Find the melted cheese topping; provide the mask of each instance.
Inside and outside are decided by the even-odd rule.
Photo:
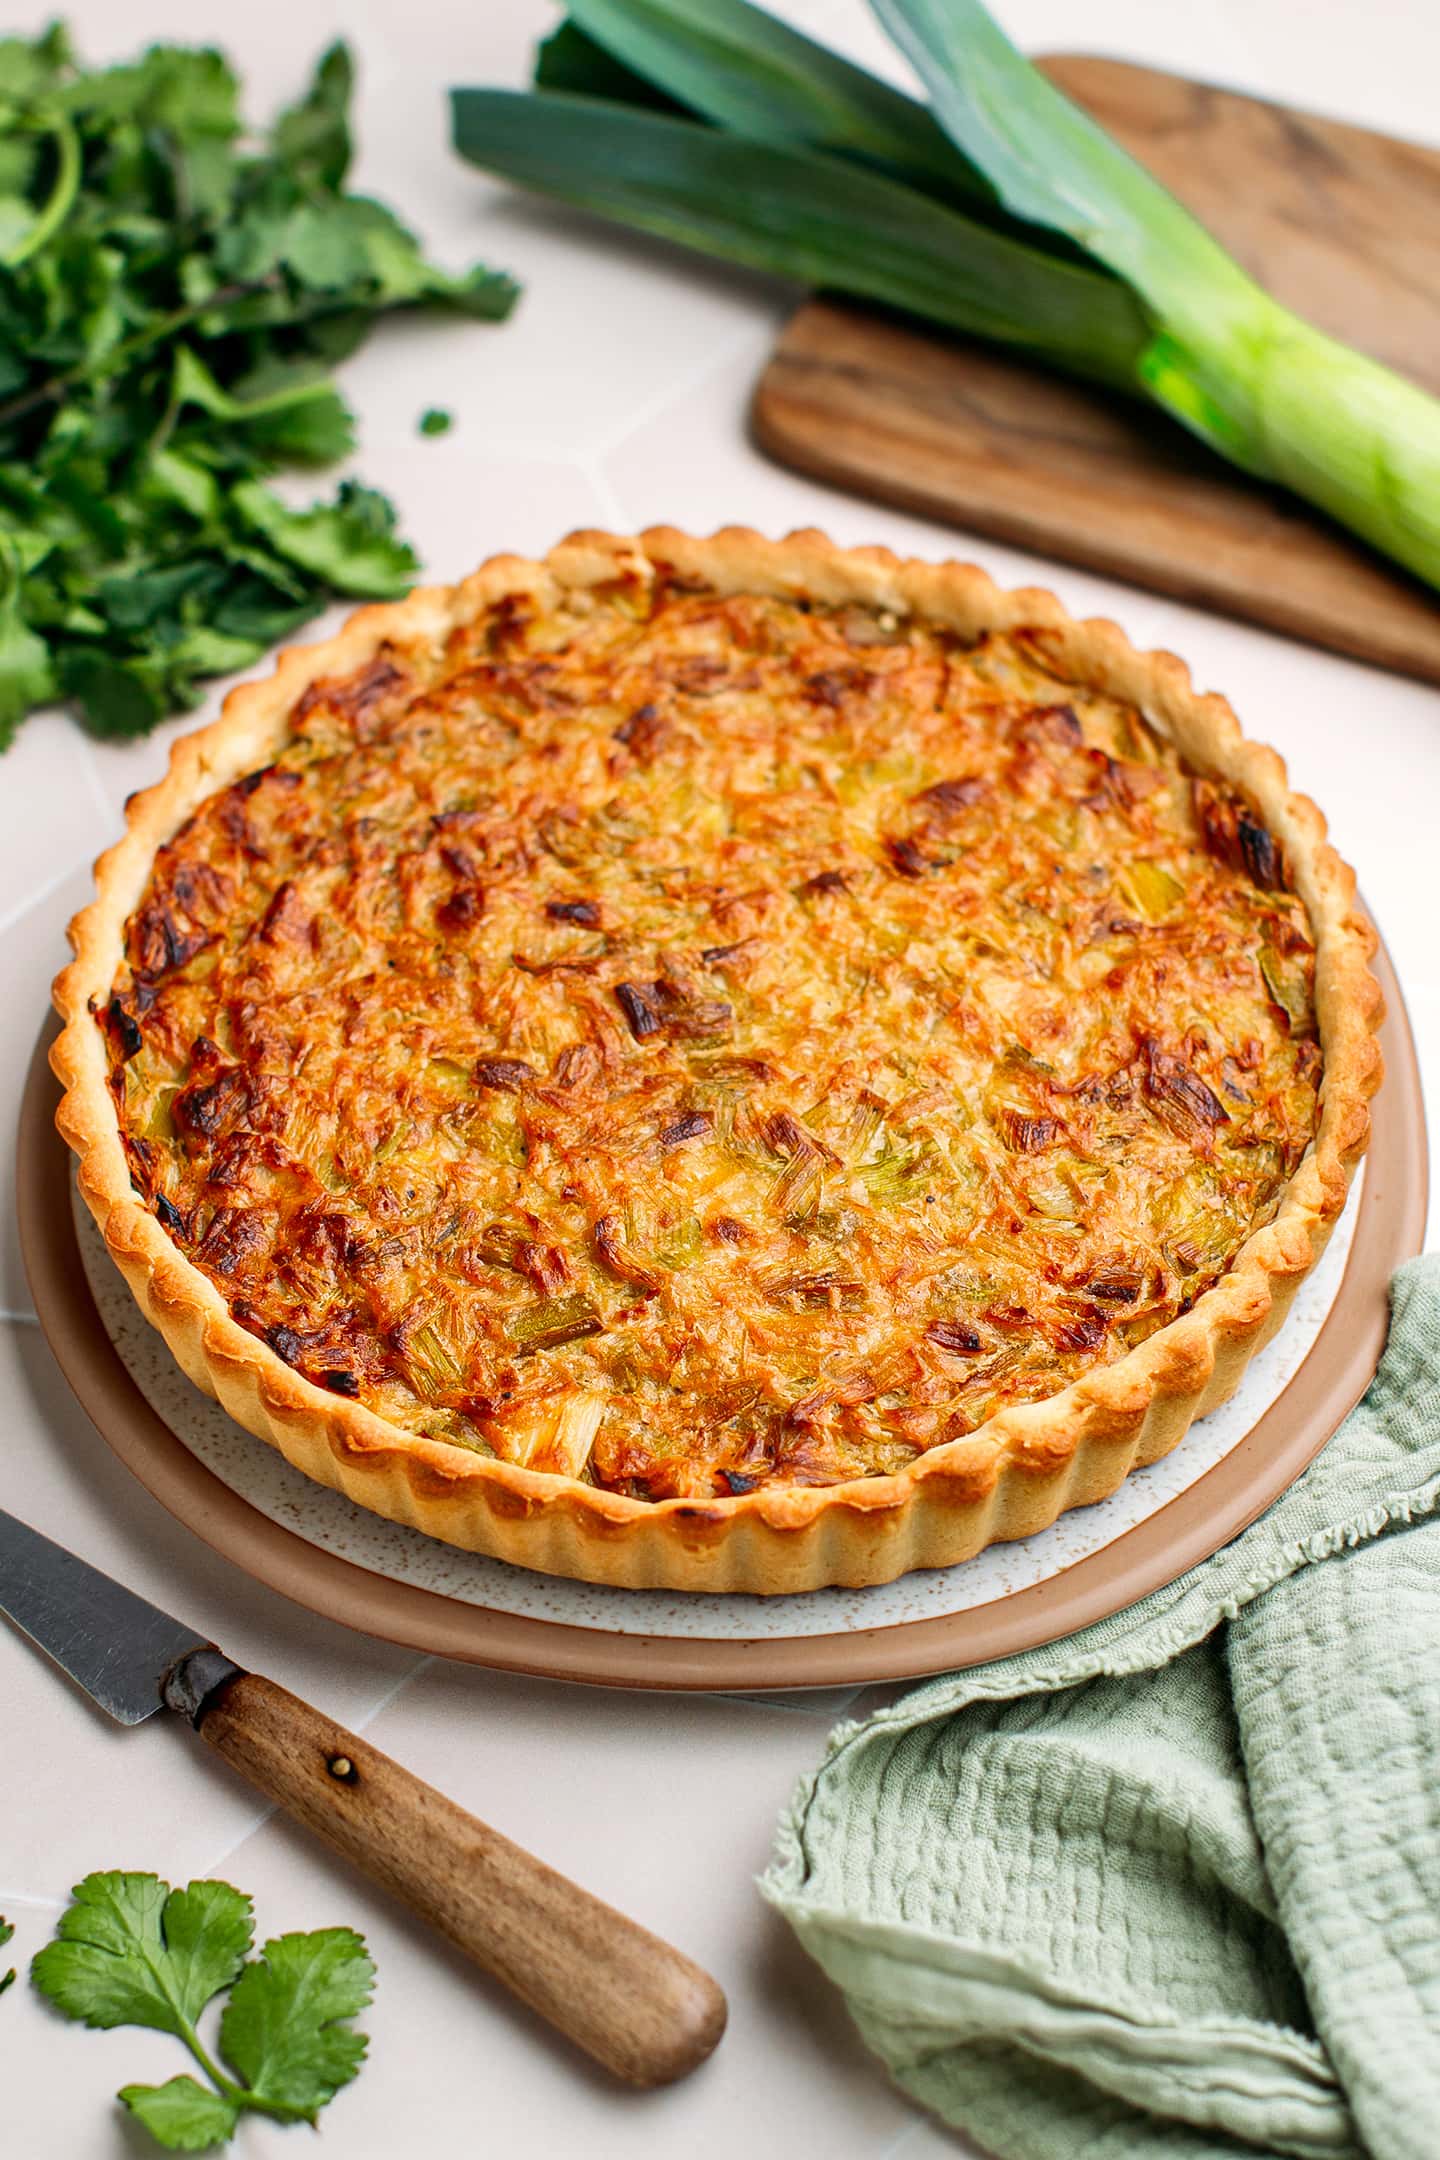
[[[1039,632],[978,642],[869,611],[618,583],[546,612],[516,594],[438,649],[389,647],[359,675],[311,687],[276,763],[212,797],[157,858],[103,1025],[134,1179],[182,1252],[220,1288],[236,1318],[310,1379],[434,1438],[650,1499],[891,1472],[1007,1405],[1048,1396],[1188,1308],[1274,1208],[1314,1129],[1318,1075],[1311,938],[1276,845],[1237,796],[1189,776],[1134,710],[1056,678]]]

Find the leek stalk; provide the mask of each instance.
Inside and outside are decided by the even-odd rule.
[[[541,51],[534,94],[462,89],[452,93],[456,147],[473,163],[596,213],[733,261],[898,308],[953,330],[1003,343],[1070,372],[1150,400],[1236,466],[1295,491],[1432,585],[1440,585],[1440,401],[1298,318],[1258,286],[1192,216],[1016,50],[977,0],[870,0],[875,13],[920,77],[928,108],[741,0],[569,0],[569,19]]]

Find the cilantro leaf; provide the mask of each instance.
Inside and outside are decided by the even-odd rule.
[[[248,1964],[232,1991],[221,2023],[220,2044],[225,2058],[244,2077],[252,2094],[307,2120],[358,2072],[369,2042],[344,2023],[370,2003],[375,1971],[361,1937],[345,1927],[287,1935],[266,1942],[257,1961]]]
[[[268,461],[326,464],[346,455],[354,445],[354,424],[348,409],[332,384],[310,363],[275,361],[257,367],[232,391],[224,389],[189,346],[177,347],[171,391],[171,411],[177,415],[190,405],[240,430],[245,445]]]
[[[427,409],[421,414],[418,424],[418,430],[422,436],[435,437],[449,432],[453,425],[453,415],[448,409],[432,407]]]
[[[232,492],[233,507],[283,559],[323,579],[337,590],[356,597],[389,598],[407,590],[418,572],[418,560],[410,547],[394,535],[394,513],[386,498],[351,481],[343,484],[333,505],[318,505],[306,511],[289,511],[270,490],[255,482],[242,482]]]
[[[52,548],[48,538],[35,532],[10,534],[0,529],[0,750],[4,750],[29,708],[54,694],[55,681],[49,649],[43,638],[27,623],[21,611],[25,577],[41,565]]]
[[[62,24],[56,23],[33,42],[17,37],[0,38],[0,82],[4,82],[7,99],[18,104],[57,89],[73,62],[68,33]]]
[[[308,511],[289,511],[264,486],[283,467],[332,465],[354,449],[354,421],[330,374],[389,310],[430,305],[473,320],[502,320],[516,300],[514,281],[482,266],[457,275],[429,263],[417,238],[384,203],[346,191],[354,68],[343,44],[329,48],[304,92],[263,134],[247,125],[237,76],[219,51],[160,44],[122,65],[86,70],[58,27],[36,38],[0,38],[0,750],[33,707],[63,696],[99,735],[132,736],[199,700],[208,677],[248,665],[341,594],[384,598],[405,589],[419,568],[383,499],[350,485]]]
[[[148,1873],[95,1873],[79,1884],[51,1942],[32,1960],[32,1983],[63,2015],[99,2029],[131,2024],[167,2031],[182,2040],[209,2083],[181,2074],[161,2086],[126,2085],[117,2097],[160,2144],[174,2151],[201,2151],[226,2142],[245,2113],[259,2113],[281,2123],[314,2122],[318,2112],[358,2073],[369,2043],[349,2022],[372,1998],[375,1971],[362,1937],[346,1927],[273,1938],[247,1963],[253,1940],[252,1902],[225,1882],[201,1881],[177,1891]],[[220,2025],[220,2053],[241,2083],[212,2058],[196,2027],[207,2005],[229,1989]],[[0,1920],[0,1945],[12,1933]]]
[[[78,1885],[58,1926],[58,1939],[39,1952],[31,1967],[35,1986],[65,2015],[101,2029],[131,2023],[184,2036],[212,1996],[235,1979],[254,1938],[250,1901],[224,1883],[200,1882],[178,1892],[147,1874],[95,1873]]]
[[[314,180],[326,191],[340,188],[350,163],[351,147],[348,126],[348,107],[353,88],[354,72],[348,49],[337,41],[322,55],[309,88],[302,99],[279,116],[274,131],[276,152],[297,178]]]
[[[222,2144],[233,2134],[241,2111],[234,2101],[203,2086],[189,2075],[178,2075],[160,2087],[133,2085],[122,2088],[118,2096],[125,2107],[133,2113],[160,2144],[170,2150],[201,2151]]]
[[[167,1896],[162,1913],[163,1934],[183,2013],[192,2024],[214,1995],[235,1981],[253,1944],[253,1907],[250,1898],[222,1881],[198,1881]]]
[[[363,231],[347,213],[348,206],[342,202],[320,205],[301,203],[290,213],[281,231],[279,260],[301,286],[321,292],[341,292],[370,276],[371,262]]]
[[[12,1939],[14,1932],[13,1926],[0,1917],[0,1947]],[[0,1977],[0,1995],[13,1984],[16,1976],[13,1967]]]
[[[138,658],[131,661],[111,660],[102,652],[82,645],[62,655],[60,683],[66,695],[79,707],[94,735],[101,740],[121,740],[145,733],[165,716],[167,701],[161,686],[148,679],[155,673]]]
[[[0,606],[0,751],[7,747],[20,721],[34,706],[47,702],[55,693],[55,680],[49,649],[44,639],[28,627],[14,602]]]
[[[178,2034],[181,2029],[178,2005],[162,1971],[164,1952],[161,1919],[167,1887],[148,1874],[91,1874],[72,1891],[73,1903],[61,1917],[57,1939],[38,1954],[31,1967],[33,1984],[65,2015],[101,2029],[132,2023]]]

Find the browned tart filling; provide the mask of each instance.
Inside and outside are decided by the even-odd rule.
[[[881,612],[619,579],[546,610],[513,595],[436,647],[393,644],[360,673],[306,691],[280,757],[209,799],[159,854],[102,1022],[132,1179],[180,1250],[219,1288],[235,1318],[305,1376],[414,1432],[645,1499],[734,1494],[894,1471],[1008,1406],[1050,1396],[1183,1313],[1270,1215],[1315,1130],[1319,1076],[1310,931],[1276,844],[1237,795],[1190,774],[1135,710],[1051,672],[1044,631],[964,640]]]

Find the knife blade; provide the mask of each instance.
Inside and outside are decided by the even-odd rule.
[[[249,1782],[434,1927],[576,2044],[630,2084],[652,2087],[685,2076],[712,2052],[726,2027],[726,2001],[713,1979],[689,1958],[520,1848],[367,1743],[278,1685],[235,1664],[207,1638],[0,1509],[0,1610],[115,1719],[136,1726],[163,1706],[179,1714]]]
[[[140,1723],[163,1708],[162,1687],[167,1673],[190,1653],[207,1647],[207,1639],[92,1567],[28,1525],[0,1509],[0,1610],[74,1679],[103,1710],[126,1726]]]

